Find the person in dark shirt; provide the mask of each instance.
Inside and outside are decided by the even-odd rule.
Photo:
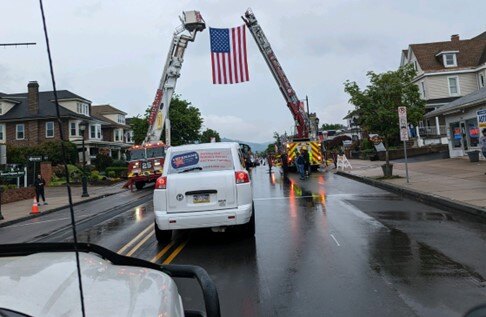
[[[304,159],[304,168],[305,176],[308,177],[310,173],[310,162],[309,151],[308,153],[307,148],[304,148],[302,151],[302,155]]]
[[[281,156],[282,169],[283,171],[284,176],[286,176],[288,172],[288,157],[286,153],[283,153]]]
[[[41,205],[39,200],[41,196],[42,197],[43,203],[44,205],[48,205],[47,204],[45,197],[45,193],[44,189],[45,185],[45,181],[39,173],[37,176],[37,177],[34,182],[36,197],[36,198],[38,205]]]

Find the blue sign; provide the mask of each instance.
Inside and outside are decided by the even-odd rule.
[[[197,152],[187,152],[189,153],[180,154],[173,156],[171,160],[171,164],[172,168],[177,169],[186,167],[198,164],[199,162],[199,156]]]
[[[486,128],[486,110],[479,110],[478,112],[477,110],[478,127],[479,129]]]

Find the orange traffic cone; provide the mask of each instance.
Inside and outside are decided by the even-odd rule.
[[[30,214],[39,214],[39,210],[37,201],[36,197],[34,197],[31,212]]]

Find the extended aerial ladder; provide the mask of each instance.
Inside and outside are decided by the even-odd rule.
[[[165,156],[165,148],[171,145],[170,128],[170,121],[168,117],[171,100],[176,86],[177,80],[180,76],[180,71],[182,66],[184,54],[189,42],[193,42],[197,34],[205,29],[205,22],[198,11],[185,11],[180,19],[182,24],[175,30],[167,56],[166,61],[156,94],[150,110],[150,114],[148,120],[149,127],[145,138],[142,145],[136,145],[129,149],[130,156],[128,170],[128,176],[129,180],[126,186],[136,185],[137,189],[141,189],[146,183],[155,181],[161,174]],[[166,129],[165,144],[160,141],[164,125]]]
[[[270,44],[256,18],[252,11],[248,9],[242,18],[253,36],[271,72],[274,77],[285,100],[293,116],[297,130],[297,138],[301,139],[309,138],[309,130],[310,126],[309,117],[304,108],[304,103],[297,97],[296,93],[285,74]]]
[[[144,143],[155,142],[160,141],[161,136],[164,126],[164,122],[167,122],[166,132],[166,145],[170,147],[170,122],[168,116],[167,117],[170,104],[175,88],[177,80],[180,76],[180,70],[182,66],[184,53],[188,43],[194,41],[197,33],[205,29],[205,23],[201,15],[198,11],[188,11],[183,13],[183,18],[180,18],[182,23],[174,33],[172,42],[170,46],[161,79],[153,102],[151,108],[149,119],[149,128]],[[183,34],[184,31],[188,31],[190,34]]]
[[[248,9],[242,18],[248,28],[253,36],[257,45],[263,56],[273,76],[274,77],[292,115],[294,120],[297,132],[285,145],[285,149],[281,149],[281,152],[287,152],[288,160],[289,165],[294,163],[296,150],[300,150],[305,147],[310,154],[311,165],[318,166],[322,159],[319,142],[317,141],[318,127],[318,120],[315,114],[309,115],[304,108],[304,103],[298,98],[296,93],[285,74],[270,44],[256,18],[252,11]]]

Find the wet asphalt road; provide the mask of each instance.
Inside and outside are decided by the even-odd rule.
[[[331,173],[315,173],[307,181],[301,181],[293,174],[286,180],[278,172],[269,175],[264,167],[257,167],[252,173],[256,214],[256,235],[254,239],[243,239],[234,232],[213,233],[208,230],[186,230],[176,232],[170,245],[159,245],[155,239],[153,229],[153,209],[147,192],[133,193],[134,201],[127,195],[109,197],[96,203],[98,209],[121,205],[103,218],[86,219],[79,231],[80,240],[100,244],[122,254],[134,256],[160,263],[193,264],[202,266],[209,272],[218,287],[223,316],[459,316],[475,305],[486,302],[486,221],[470,216],[443,211]],[[202,309],[202,297],[193,281],[176,280],[186,308]],[[42,229],[54,231],[49,222],[35,225],[37,231],[27,234],[48,241],[70,240],[69,234],[62,230],[48,236],[41,236]],[[0,243],[21,235],[22,225],[12,228],[0,228]],[[50,222],[57,223],[54,215]]]

